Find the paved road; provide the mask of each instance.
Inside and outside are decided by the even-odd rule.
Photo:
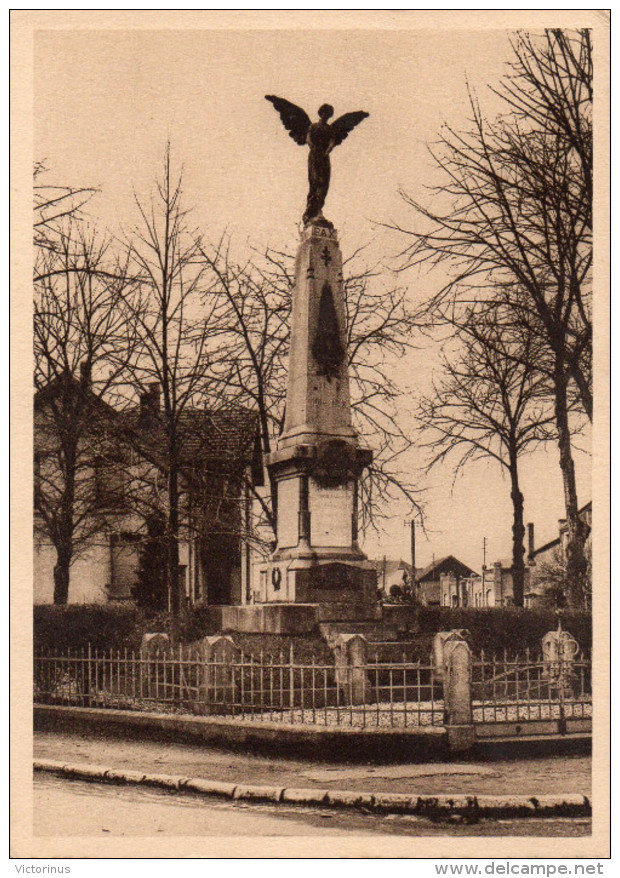
[[[219,751],[202,746],[130,740],[82,734],[60,734],[56,732],[35,732],[34,753],[36,758],[95,764],[189,777],[203,777],[225,781],[284,786],[413,793],[422,795],[465,794],[513,795],[570,794],[591,795],[591,759],[587,756],[567,756],[491,761],[385,765],[365,765],[331,764]]]
[[[137,787],[122,787],[62,779],[42,773],[36,773],[34,787],[34,831],[37,836],[139,837],[150,836],[192,836],[196,837],[233,836],[363,836],[392,835],[427,836],[588,836],[591,832],[591,821],[583,819],[483,821],[473,826],[451,823],[434,823],[422,818],[392,815],[383,816],[324,809],[233,803]]]

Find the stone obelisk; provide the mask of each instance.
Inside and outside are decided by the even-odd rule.
[[[263,572],[262,601],[318,604],[320,619],[370,619],[375,609],[376,571],[358,546],[358,483],[364,468],[372,461],[372,451],[361,446],[352,424],[347,353],[347,333],[341,255],[336,229],[320,214],[305,225],[297,252],[284,428],[275,450],[265,461],[277,492],[277,546]]]

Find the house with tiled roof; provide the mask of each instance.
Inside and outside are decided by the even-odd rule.
[[[429,565],[417,571],[416,576],[418,598],[421,603],[430,606],[448,605],[453,606],[460,606],[461,583],[473,576],[477,575],[475,571],[452,555],[448,555],[432,561]],[[445,594],[452,588],[450,603],[446,605]]]
[[[35,490],[34,535],[34,601],[39,604],[53,602],[56,549],[49,537],[60,513],[60,473],[63,461],[52,409],[58,392],[87,394],[87,429],[83,430],[78,451],[74,505],[77,528],[76,549],[70,575],[68,603],[98,603],[133,600],[142,557],[152,543],[151,525],[165,505],[167,475],[164,424],[158,416],[160,389],[153,383],[141,396],[139,404],[119,411],[76,382],[73,387],[65,382],[53,382],[36,392],[34,402],[34,456]],[[182,411],[179,426],[180,493],[179,576],[189,603],[223,604],[241,602],[242,594],[249,589],[249,562],[244,540],[249,528],[249,484],[262,478],[257,414],[242,407],[222,408],[216,412],[192,407]]]

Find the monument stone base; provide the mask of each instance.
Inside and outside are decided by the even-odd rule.
[[[341,551],[333,554],[326,552],[318,553],[310,549],[306,552],[278,552],[259,569],[259,592],[256,596],[259,603],[275,604],[284,603],[318,604],[321,608],[321,618],[342,619],[354,618],[357,612],[359,618],[373,618],[376,605],[376,572],[373,565],[359,551],[350,551],[349,556]]]
[[[230,632],[296,635],[319,634],[321,624],[359,622],[378,623],[381,619],[381,612],[379,606],[373,605],[334,601],[327,603],[290,603],[284,602],[259,604],[240,606],[226,606],[218,608],[221,613],[219,626],[222,631]]]

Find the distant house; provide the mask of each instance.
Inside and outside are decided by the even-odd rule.
[[[529,606],[544,600],[549,592],[561,588],[563,571],[566,564],[566,550],[569,534],[568,521],[563,518],[558,520],[558,536],[535,549],[534,524],[528,524],[528,550],[527,561],[529,570],[530,586],[530,594],[525,596],[529,601]],[[591,553],[592,504],[590,500],[579,511],[579,516],[586,529],[585,551],[587,557]]]
[[[549,591],[557,588],[562,578],[564,566],[566,562],[566,546],[568,538],[568,525],[566,519],[559,519],[558,524],[558,536],[535,549],[534,525],[530,522],[527,527],[528,542],[524,578],[524,607],[532,607],[539,605],[547,600]],[[512,559],[498,561],[483,570],[485,606],[512,606],[514,601]],[[579,510],[579,514],[586,527],[586,553],[589,553],[592,516],[592,506],[590,501]]]
[[[411,585],[411,578],[412,568],[411,564],[401,559],[396,560],[394,559],[383,558],[372,561],[377,573],[377,587],[384,592],[385,596],[390,596],[390,591],[393,586],[401,588],[405,585]]]
[[[131,600],[142,556],[165,505],[167,473],[163,442],[163,424],[159,414],[159,386],[152,384],[135,407],[120,411],[105,403],[85,385],[67,376],[36,391],[34,402],[34,603],[53,603],[56,550],[51,535],[62,520],[62,500],[66,469],[53,411],[60,392],[86,395],[87,428],[82,431],[75,466],[74,515],[76,523],[74,553],[70,576],[68,603],[96,603]],[[178,574],[189,603],[240,603],[249,574],[243,543],[245,519],[249,514],[248,479],[261,479],[260,448],[257,442],[257,415],[244,408],[218,412],[190,408],[183,413],[179,431],[181,447],[179,562]]]
[[[475,606],[488,606],[505,607],[514,605],[514,593],[512,559],[496,561],[491,567],[483,568],[480,585],[481,601]],[[524,596],[525,605],[529,606],[529,571],[527,566],[524,572]]]
[[[430,606],[462,606],[462,582],[477,574],[465,564],[453,556],[449,555],[432,562],[416,573],[417,590],[418,598],[422,604]]]

